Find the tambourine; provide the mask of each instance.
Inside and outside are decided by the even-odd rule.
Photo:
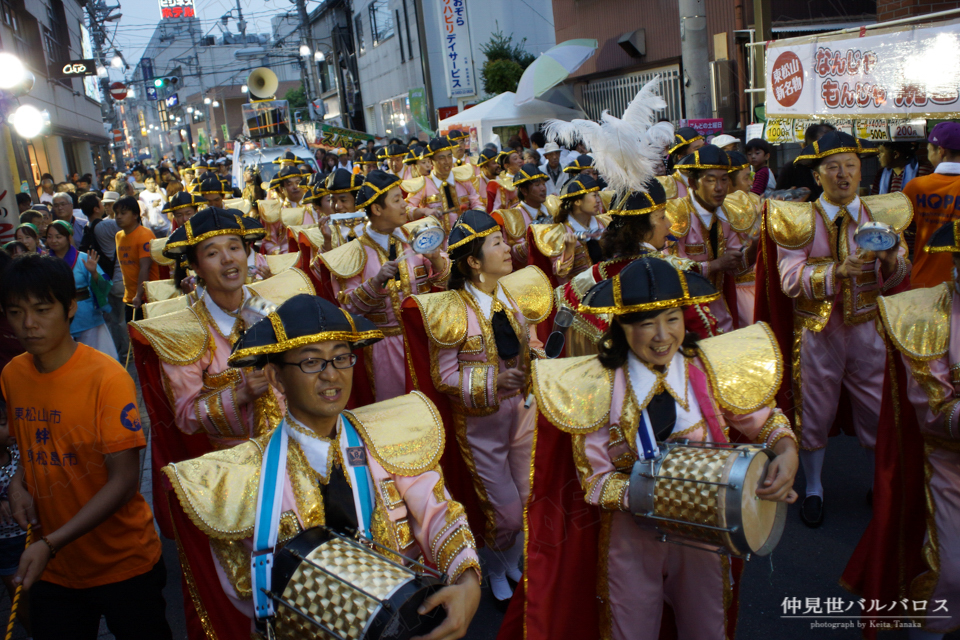
[[[439,222],[433,216],[429,216],[410,222],[400,227],[400,231],[407,242],[417,254],[428,254],[438,249],[443,245],[446,235]]]
[[[891,226],[885,223],[876,221],[872,221],[861,224],[858,228],[855,235],[855,241],[858,247],[864,250],[876,252],[889,250],[897,246],[899,239],[898,235]]]

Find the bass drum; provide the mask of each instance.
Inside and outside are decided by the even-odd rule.
[[[306,530],[291,540],[275,555],[272,573],[272,590],[281,596],[275,602],[276,617],[274,627],[277,638],[310,640],[331,638],[339,640],[404,640],[428,633],[439,625],[447,615],[442,605],[422,617],[416,610],[428,596],[445,586],[437,577],[419,574],[388,559],[383,555],[353,540],[330,533],[324,526]]]

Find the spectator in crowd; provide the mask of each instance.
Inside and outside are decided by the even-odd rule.
[[[134,381],[117,361],[72,339],[70,321],[76,312],[75,283],[69,268],[61,259],[27,255],[12,263],[0,282],[0,302],[14,333],[28,352],[14,358],[0,376],[0,388],[7,403],[11,435],[25,447],[23,462],[10,482],[9,493],[12,515],[22,529],[32,525],[37,540],[23,552],[13,584],[21,584],[29,598],[33,638],[40,640],[71,638],[95,640],[98,636],[101,615],[116,638],[169,640],[173,636],[165,617],[165,569],[150,507],[138,490],[140,453],[146,443],[140,420]],[[31,413],[59,416],[59,420],[27,421]]]
[[[92,176],[89,174],[85,174],[79,178],[76,183],[76,191],[80,196],[87,192],[91,190]]]
[[[776,181],[773,174],[768,165],[772,149],[771,145],[763,139],[755,138],[746,143],[746,156],[754,171],[754,181],[750,191],[761,196],[766,195],[776,189]]]
[[[0,311],[0,371],[16,356],[24,352],[24,348],[16,337],[4,314]],[[3,274],[17,255],[13,247],[5,247],[5,253],[0,254],[0,281]],[[2,428],[7,428],[7,417],[5,411],[5,406],[0,398],[0,405],[3,409],[0,419],[2,423]],[[0,491],[0,501],[8,502],[7,486],[1,486]],[[7,245],[23,245],[16,241]],[[9,576],[11,580],[15,571],[11,571]],[[0,549],[4,545],[0,541]],[[0,478],[4,475],[0,471]],[[4,538],[0,532],[0,539]],[[4,440],[0,435],[0,441]],[[0,531],[2,531],[2,525],[0,525]],[[2,556],[2,550],[0,550],[0,556]],[[0,485],[4,484],[1,479]],[[28,253],[26,250],[21,253]]]
[[[739,151],[739,139],[728,134],[721,134],[712,139],[711,144],[718,147],[726,152],[733,151]]]
[[[18,241],[11,241],[3,245],[3,251],[5,255],[14,258],[29,252],[24,244]]]
[[[74,202],[70,195],[63,193],[57,193],[54,197],[53,206],[53,216],[55,220],[63,220],[70,223],[74,229],[74,244],[78,245],[83,233],[83,229],[88,223],[86,216],[78,209],[74,209]]]
[[[146,177],[146,169],[141,165],[137,165],[132,170],[132,180],[131,184],[137,193],[143,191],[146,187],[144,181]]]
[[[142,226],[138,201],[131,197],[123,197],[114,204],[115,219],[120,229],[115,236],[116,248],[116,259],[120,263],[124,288],[125,318],[126,322],[142,318],[141,306],[144,301],[144,283],[149,280],[156,280],[159,276],[159,266],[152,260],[150,242],[155,236],[152,231]]]
[[[537,131],[530,135],[530,141],[531,149],[538,152],[542,152],[541,150],[546,146],[547,142],[544,133],[541,131]]]
[[[147,177],[144,181],[145,189],[139,193],[139,197],[147,226],[152,230],[157,237],[164,237],[170,233],[170,222],[166,217],[161,214],[162,207],[167,202],[167,198],[159,189],[156,180],[152,177]]]
[[[531,164],[535,166],[539,167],[541,163],[541,157],[539,152],[533,149],[529,149],[523,151],[523,164]]]
[[[27,252],[34,253],[40,252],[42,248],[40,242],[38,229],[36,225],[32,223],[23,223],[16,229],[15,236],[16,241],[21,243],[26,248]]]
[[[96,252],[98,256],[98,265],[111,281],[111,285],[107,295],[109,310],[104,312],[104,318],[113,340],[118,356],[122,361],[125,357],[128,344],[128,337],[124,325],[123,280],[120,266],[116,259],[116,236],[120,229],[115,220],[106,217],[105,203],[101,203],[94,192],[82,195],[80,205],[90,220],[79,250],[86,253]]]
[[[105,191],[101,202],[104,210],[104,219],[111,219],[114,217],[113,206],[116,201],[119,200],[119,194],[115,191]]]
[[[564,172],[560,162],[562,151],[558,144],[554,142],[548,142],[543,148],[543,156],[547,161],[539,167],[548,177],[546,183],[547,185],[548,195],[555,195],[559,196],[564,185],[571,179],[569,175]]]
[[[53,220],[53,215],[49,205],[43,203],[39,203],[33,206],[33,211],[38,212],[41,216],[40,221],[35,223],[41,238],[45,233],[46,228]]]
[[[16,196],[16,200],[18,207],[18,214],[21,214],[31,208],[32,202],[30,195],[26,193],[17,193]]]
[[[54,180],[51,174],[45,173],[41,176],[39,200],[42,203],[52,204],[52,198],[55,191]]]

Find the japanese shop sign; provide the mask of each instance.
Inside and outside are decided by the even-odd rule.
[[[472,61],[472,50],[468,26],[466,8],[466,0],[438,0],[438,15],[440,23],[441,42],[444,61],[445,77],[448,96],[452,98],[468,97],[476,95],[476,86]]]
[[[194,0],[159,0],[162,19],[177,18],[190,18],[195,17],[195,13]]]
[[[960,23],[934,27],[906,29],[873,36],[841,38],[799,38],[770,43],[766,53],[766,112],[769,117],[810,118],[836,117],[879,118],[915,116],[943,117],[960,112],[960,58],[955,54],[960,46]]]

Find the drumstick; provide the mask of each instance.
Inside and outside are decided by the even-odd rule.
[[[13,634],[18,606],[23,586],[22,582],[16,586],[11,606],[11,610],[6,632],[5,640],[11,640]],[[25,543],[25,549],[30,546],[32,535],[32,524],[28,524],[27,535]]]

